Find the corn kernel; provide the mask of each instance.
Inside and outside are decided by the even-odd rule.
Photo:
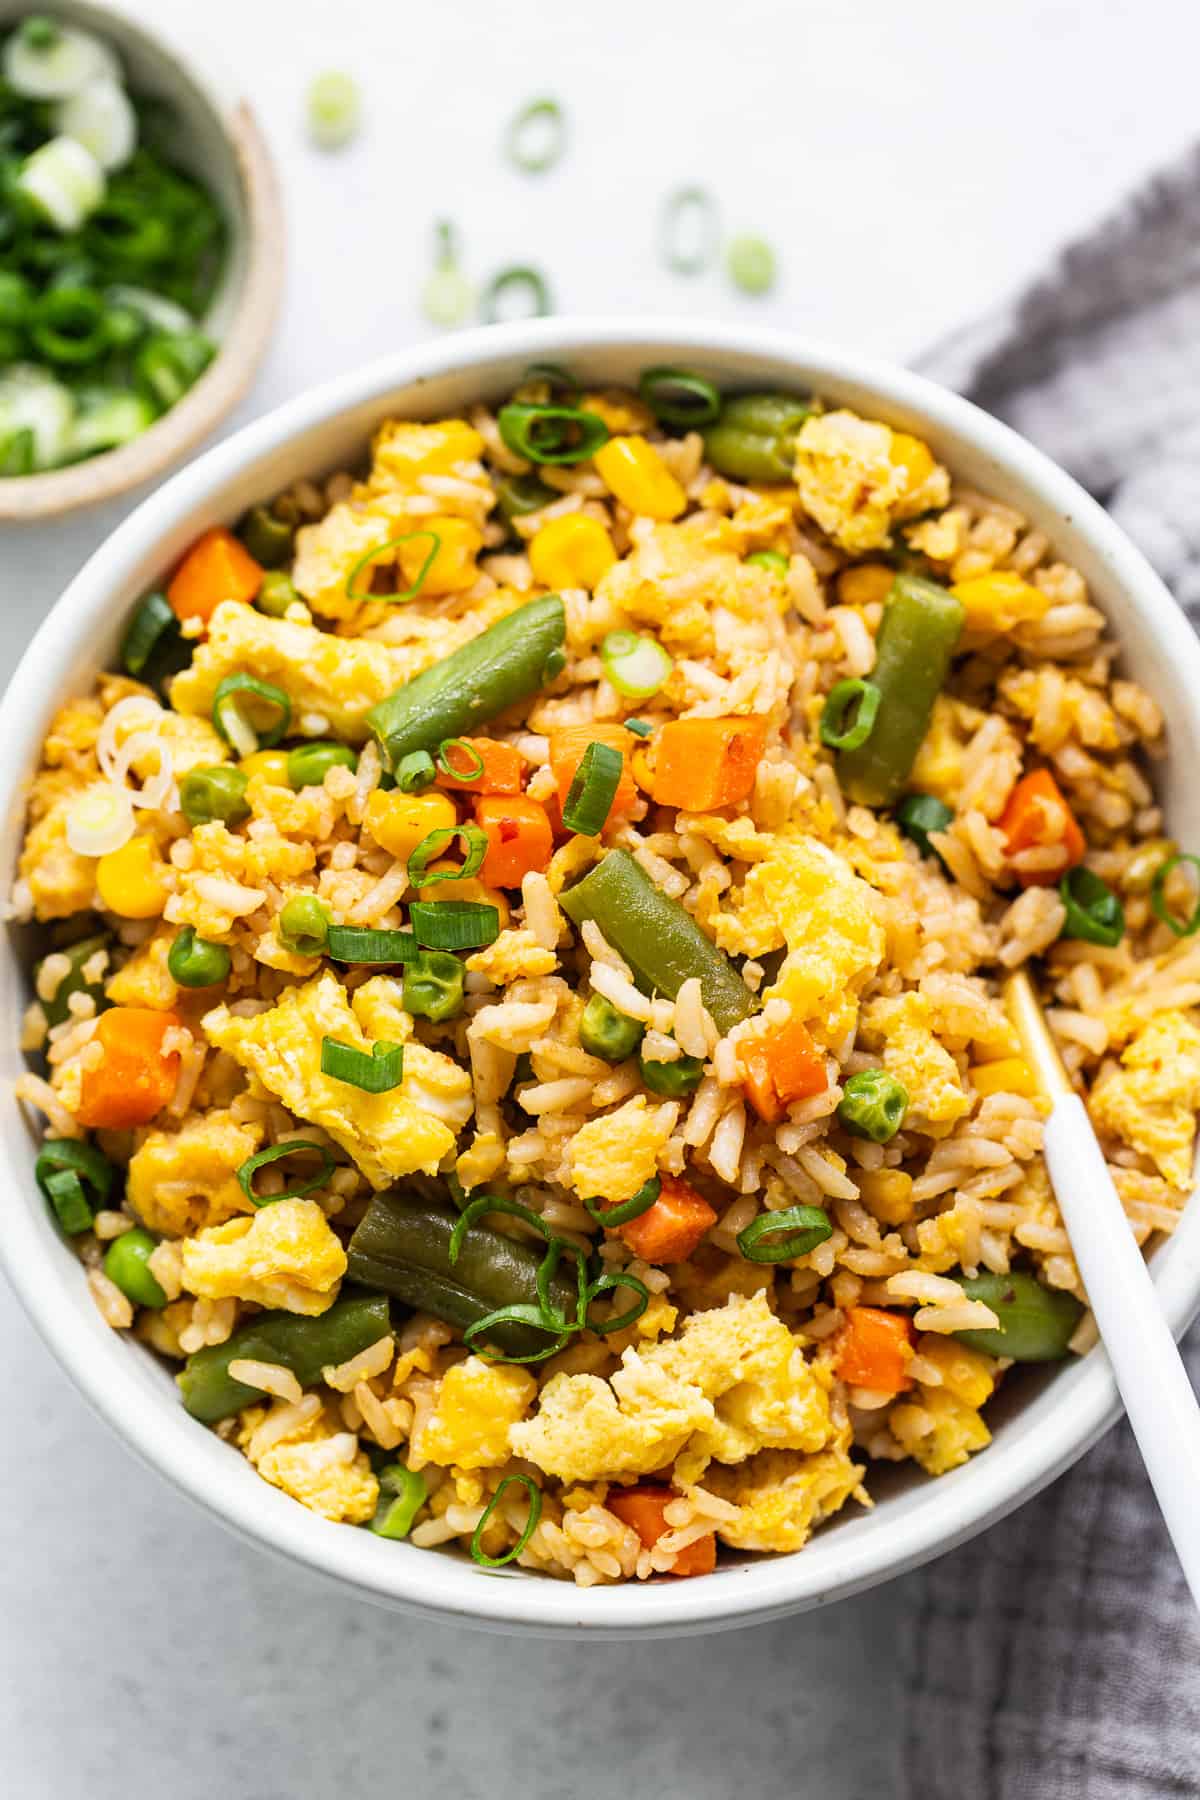
[[[511,915],[507,899],[501,891],[487,886],[475,876],[457,880],[447,880],[419,890],[418,897],[421,901],[452,900],[494,906],[499,913],[499,926],[502,931],[508,927]],[[431,864],[431,872],[439,873],[461,866],[448,859]]]
[[[977,1093],[984,1096],[1000,1093],[1012,1093],[1031,1098],[1036,1097],[1039,1092],[1037,1080],[1031,1065],[1023,1057],[1009,1057],[974,1066],[969,1071],[970,1080]]]
[[[288,752],[283,750],[260,750],[240,760],[238,768],[250,778],[258,777],[273,785],[290,786],[288,778]]]
[[[595,467],[611,493],[634,514],[664,521],[674,519],[686,509],[687,501],[683,488],[670,471],[655,448],[643,436],[612,437],[593,457]]]
[[[130,919],[147,919],[160,916],[170,891],[167,871],[152,840],[144,836],[134,836],[123,847],[100,858],[96,870],[96,883],[103,904],[111,912]]]
[[[397,551],[397,591],[405,591],[420,582],[420,591],[423,597],[437,597],[461,591],[472,586],[478,578],[476,558],[482,543],[482,535],[474,524],[463,518],[451,516],[436,516],[419,522],[419,527],[408,541],[400,542]],[[433,546],[428,533],[434,533],[440,541],[422,581],[422,571]]]
[[[884,601],[895,579],[895,571],[885,564],[866,563],[843,569],[837,578],[838,598],[843,605],[860,607]]]
[[[906,433],[893,432],[889,453],[892,464],[903,469],[907,477],[906,492],[911,493],[921,488],[933,473],[936,467],[935,459],[928,447],[920,440]]]
[[[571,588],[594,589],[602,577],[618,558],[610,534],[600,521],[579,513],[561,516],[546,523],[533,537],[529,546],[530,563],[535,580],[550,589]]]
[[[1051,606],[1050,596],[1026,581],[1013,570],[998,570],[957,583],[950,590],[964,605],[966,628],[991,632],[1006,632],[1021,624],[1040,620]]]
[[[364,826],[369,835],[386,851],[399,860],[406,861],[416,847],[433,831],[453,827],[459,820],[453,800],[443,793],[408,795],[398,790],[385,791],[377,789],[371,795],[365,811]]]
[[[900,1226],[913,1216],[914,1203],[911,1197],[913,1182],[909,1175],[898,1169],[881,1169],[861,1172],[858,1177],[862,1200],[872,1214],[883,1223],[892,1226]]]

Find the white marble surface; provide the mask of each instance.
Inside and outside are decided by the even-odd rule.
[[[551,274],[561,310],[736,313],[842,337],[900,357],[1024,280],[1053,249],[1192,134],[1200,11],[1173,0],[1006,0],[1004,5],[956,0],[741,0],[611,0],[602,8],[513,0],[504,10],[472,0],[417,11],[381,0],[130,1],[234,66],[257,100],[283,169],[293,251],[283,326],[242,420],[318,378],[422,334],[416,303],[434,217],[457,220],[474,273],[533,259]],[[265,1560],[208,1522],[141,1466],[92,1418],[6,1294],[0,1294],[5,1459],[0,1487],[0,1789],[15,1800],[200,1800],[326,1800],[444,1778],[457,1800],[514,1793],[536,1800],[614,1792],[672,1797],[897,1794],[893,1746],[900,1710],[890,1645],[907,1596],[903,1581],[826,1613],[721,1639],[597,1648],[508,1643],[455,1628],[416,1628]],[[655,266],[655,207],[661,191],[697,179],[720,192],[731,227],[766,231],[781,248],[784,278],[769,300],[740,301],[717,275],[681,285]],[[124,510],[115,508],[0,536],[0,668],[8,670],[56,592]],[[310,151],[297,128],[304,82],[336,62],[356,70],[367,91],[368,126],[360,142],[337,158]],[[496,144],[509,113],[536,93],[560,94],[573,123],[570,160],[542,181],[520,180],[499,161]]]

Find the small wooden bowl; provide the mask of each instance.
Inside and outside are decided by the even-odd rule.
[[[53,15],[95,32],[117,50],[132,90],[162,98],[178,121],[177,161],[203,181],[224,211],[230,236],[221,285],[202,324],[219,346],[210,367],[175,407],[130,443],[60,470],[0,480],[0,521],[24,521],[52,516],[107,500],[164,473],[216,427],[244,393],[263,356],[277,315],[284,269],[283,212],[274,165],[247,101],[240,96],[236,78],[197,66],[190,53],[157,28],[152,32],[122,13],[78,0],[55,0]],[[0,35],[32,8],[32,0],[0,0]]]

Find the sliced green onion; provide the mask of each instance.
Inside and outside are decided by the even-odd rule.
[[[258,1207],[281,1200],[300,1198],[326,1185],[336,1166],[333,1158],[325,1147],[313,1141],[297,1139],[270,1146],[247,1158],[236,1171],[236,1178],[246,1198]],[[313,1153],[321,1159],[321,1167],[309,1178],[277,1194],[265,1195],[255,1193],[252,1180],[257,1170],[293,1156]]]
[[[523,475],[507,475],[499,477],[496,482],[497,509],[507,521],[536,512],[561,496],[531,472]]]
[[[737,1235],[737,1246],[744,1259],[758,1263],[773,1263],[791,1260],[805,1255],[831,1236],[833,1228],[825,1213],[814,1207],[800,1205],[779,1211],[762,1213]]]
[[[776,276],[776,257],[771,245],[760,237],[745,235],[731,241],[726,252],[726,263],[729,274],[735,285],[747,293],[757,295],[767,292],[774,284]]]
[[[321,1041],[321,1072],[368,1093],[379,1094],[390,1091],[399,1085],[403,1076],[403,1046],[383,1040],[376,1042],[369,1054],[357,1048],[325,1035]]]
[[[421,302],[424,315],[432,324],[449,327],[461,324],[470,312],[474,301],[474,289],[460,269],[456,234],[451,223],[443,220],[435,225],[436,244],[433,270],[422,291]]]
[[[156,411],[144,397],[136,393],[96,384],[76,390],[76,413],[70,429],[67,452],[70,459],[78,459],[130,442],[156,421]]]
[[[718,389],[705,378],[693,372],[666,365],[659,365],[646,369],[641,375],[638,386],[639,395],[661,423],[683,427],[692,427],[714,422],[721,412],[721,398]]]
[[[104,195],[105,179],[103,171],[91,152],[72,138],[62,135],[49,140],[25,158],[15,182],[15,189],[60,233],[74,233],[99,205]]]
[[[407,863],[409,879],[413,886],[425,888],[450,880],[463,880],[474,876],[482,866],[488,849],[488,835],[476,824],[466,823],[453,827],[439,828],[428,834],[411,852]],[[429,864],[442,854],[457,837],[464,844],[464,861],[459,868],[427,873]]]
[[[395,783],[397,788],[406,793],[422,792],[436,781],[437,769],[433,757],[426,751],[415,751],[402,757],[395,771]]]
[[[602,1335],[620,1331],[632,1325],[647,1309],[649,1302],[649,1291],[641,1280],[624,1270],[615,1270],[602,1275],[588,1287],[584,1315],[584,1328]],[[591,1305],[598,1295],[622,1287],[633,1290],[639,1297],[628,1310],[605,1322],[598,1323],[590,1318]]]
[[[480,303],[480,315],[485,323],[496,323],[502,319],[542,317],[551,314],[553,307],[549,285],[540,271],[530,265],[514,265],[500,271],[491,278],[483,292]],[[504,303],[509,295],[524,295],[527,302],[516,312],[507,311]]]
[[[90,1229],[94,1217],[79,1176],[71,1170],[61,1170],[46,1177],[40,1184],[62,1229],[67,1235],[74,1236]]]
[[[820,740],[829,748],[840,750],[854,750],[866,743],[874,727],[881,700],[881,691],[873,682],[860,678],[840,680],[831,690],[825,702],[820,721]]]
[[[561,1330],[552,1317],[548,1317],[537,1304],[515,1303],[498,1309],[472,1324],[463,1334],[463,1343],[473,1350],[479,1345],[479,1353],[487,1360],[518,1364],[534,1364],[542,1362],[562,1350],[569,1341],[570,1331]],[[532,1327],[546,1333],[551,1341],[536,1351],[523,1355],[517,1355],[507,1352],[502,1355],[494,1355],[485,1348],[489,1330],[501,1324],[513,1324]]]
[[[584,1204],[591,1217],[607,1229],[614,1229],[641,1216],[655,1204],[661,1192],[661,1182],[659,1176],[652,1176],[633,1197],[622,1203],[609,1205],[598,1199],[585,1199]]]
[[[1189,918],[1181,922],[1169,910],[1165,896],[1165,882],[1176,866],[1187,862],[1200,872],[1200,857],[1189,854],[1177,854],[1168,858],[1158,869],[1151,884],[1151,903],[1156,916],[1179,938],[1190,936],[1200,929],[1200,898]]]
[[[416,1516],[428,1495],[427,1483],[422,1473],[393,1462],[378,1471],[380,1497],[375,1514],[369,1522],[369,1529],[377,1535],[392,1540],[401,1540],[407,1537]]]
[[[131,616],[122,639],[119,654],[121,665],[130,676],[139,677],[143,675],[155,651],[167,641],[179,635],[179,621],[164,594],[157,592],[148,595],[138,604]]]
[[[138,350],[134,366],[138,383],[162,411],[174,406],[202,375],[215,355],[216,345],[202,332],[193,331],[174,335],[161,334],[153,337]]]
[[[8,478],[22,476],[33,472],[37,466],[35,434],[31,428],[21,428],[0,439],[0,477]]]
[[[790,566],[788,557],[780,551],[767,549],[750,554],[745,560],[748,566],[762,567],[780,575],[787,575]]]
[[[421,945],[428,948],[459,951],[486,947],[497,939],[500,930],[499,912],[496,906],[477,902],[461,901],[413,901],[409,910],[413,933]]]
[[[116,79],[120,71],[116,57],[105,42],[91,33],[41,14],[32,14],[21,21],[3,47],[2,76],[14,95],[26,99],[42,101],[63,99],[83,89],[89,83],[100,78]]]
[[[574,773],[562,811],[563,823],[567,830],[586,836],[598,836],[608,818],[621,779],[624,763],[622,753],[611,746],[593,740],[587,745]]]
[[[146,326],[158,332],[170,335],[184,333],[194,328],[196,321],[187,309],[155,291],[135,285],[120,283],[104,289],[104,299],[110,308],[134,314]]]
[[[609,438],[608,426],[600,415],[583,408],[513,401],[500,408],[497,423],[503,442],[515,454],[537,464],[557,466],[573,464],[589,459]]]
[[[68,1235],[76,1235],[90,1228],[95,1210],[105,1205],[111,1192],[116,1171],[108,1160],[94,1145],[73,1139],[48,1139],[43,1143],[35,1163],[34,1173],[38,1186],[49,1201],[62,1228]],[[86,1189],[90,1189],[94,1199],[89,1199]]]
[[[548,1241],[546,1253],[535,1277],[539,1303],[544,1316],[556,1322],[562,1331],[567,1332],[582,1329],[588,1300],[587,1257],[579,1246],[561,1237],[552,1235]],[[551,1285],[563,1254],[569,1254],[575,1258],[577,1277],[577,1302],[575,1320],[569,1320],[556,1306],[551,1290]]]
[[[212,721],[219,734],[244,758],[259,749],[272,747],[283,739],[291,722],[291,701],[283,690],[248,673],[238,672],[224,678],[217,687],[212,706]],[[274,710],[275,722],[259,727],[250,724],[243,711],[239,696],[245,696]]]
[[[88,82],[83,88],[61,100],[52,110],[54,129],[82,144],[94,157],[102,170],[111,171],[128,162],[135,150],[137,139],[137,117],[130,99],[118,81],[104,77],[97,77]]]
[[[470,1553],[476,1563],[486,1568],[497,1568],[515,1560],[524,1549],[535,1531],[541,1516],[542,1504],[541,1492],[532,1478],[524,1474],[511,1474],[502,1478],[494,1496],[479,1521],[471,1540]],[[523,1486],[529,1495],[528,1514],[526,1524],[515,1544],[502,1556],[494,1558],[485,1554],[481,1547],[483,1535],[490,1520],[506,1489],[514,1484]]]
[[[355,564],[348,577],[345,590],[347,598],[358,601],[375,601],[387,604],[395,604],[409,600],[419,595],[433,563],[441,547],[441,537],[437,532],[426,529],[404,534],[385,543],[370,551]],[[411,587],[403,591],[389,594],[375,594],[368,589],[356,588],[355,583],[361,571],[374,563],[387,552],[406,543],[421,539],[428,540],[431,547],[421,566],[415,581]]]
[[[102,298],[93,288],[63,285],[51,288],[37,302],[27,329],[32,345],[48,363],[72,366],[93,362],[109,348],[107,309]]]
[[[510,124],[505,140],[508,157],[516,167],[528,173],[541,173],[552,167],[564,153],[566,129],[563,108],[553,98],[542,98],[528,102],[517,114]]]
[[[435,757],[437,769],[442,773],[459,781],[473,782],[483,777],[485,766],[484,758],[473,744],[462,738],[446,738],[439,745]],[[452,764],[449,759],[450,750],[458,750],[464,753],[467,759],[467,768],[463,768]]]
[[[945,831],[953,821],[954,811],[933,795],[917,793],[906,797],[896,808],[896,821],[902,833],[917,845],[923,857],[938,855],[929,841],[930,833]]]
[[[352,140],[359,130],[361,115],[361,96],[357,81],[346,72],[332,70],[321,73],[312,80],[306,94],[306,116],[310,137],[322,149],[339,149]]]
[[[696,275],[709,266],[716,252],[719,226],[717,203],[710,192],[698,186],[685,186],[675,190],[668,196],[663,208],[660,237],[663,260],[672,272],[683,275]]]
[[[654,638],[622,629],[607,633],[601,644],[601,658],[607,677],[611,684],[624,698],[638,700],[649,698],[661,690],[674,668],[674,660]]]
[[[75,415],[74,397],[67,388],[39,364],[21,362],[0,371],[0,442],[7,445],[7,457],[10,463],[28,461],[28,451],[17,457],[15,441],[28,445],[28,434],[32,434],[32,465],[35,470],[55,467],[69,453],[71,432]],[[21,467],[11,467],[9,473],[25,472]]]
[[[1099,876],[1081,865],[1069,871],[1059,882],[1059,893],[1066,910],[1066,917],[1060,937],[1067,939],[1080,940],[1112,948],[1121,941],[1125,930],[1124,909],[1118,897]],[[1200,920],[1200,903],[1196,913]]]
[[[552,1234],[541,1216],[519,1203],[502,1196],[484,1194],[470,1201],[453,1228],[448,1247],[448,1256],[451,1266],[457,1262],[468,1229],[490,1214],[497,1213],[517,1218],[532,1228],[548,1242]]]
[[[653,726],[643,720],[634,718],[624,720],[624,728],[640,738],[645,739],[649,738],[653,732]]]
[[[411,963],[417,957],[419,948],[415,935],[410,931],[330,925],[327,935],[327,950],[331,958],[344,964],[382,966]]]

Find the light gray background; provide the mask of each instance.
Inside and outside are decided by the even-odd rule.
[[[440,5],[418,10],[384,0],[142,0],[136,7],[232,70],[258,104],[283,170],[293,252],[282,331],[237,424],[315,380],[423,334],[416,303],[434,217],[455,219],[475,275],[516,260],[542,263],[564,311],[681,311],[762,318],[903,357],[1023,281],[1051,250],[1187,141],[1194,128],[1200,10],[1173,0],[1010,0],[990,8],[960,0],[690,0]],[[692,1642],[575,1648],[409,1624],[281,1567],[235,1542],[138,1465],[89,1414],[6,1293],[0,1293],[5,1455],[0,1470],[0,1790],[18,1800],[208,1800],[324,1800],[442,1784],[459,1800],[521,1793],[525,1800],[609,1794],[767,1799],[817,1791],[832,1800],[897,1793],[893,1748],[899,1716],[892,1647],[907,1584],[786,1624]],[[731,228],[765,231],[782,250],[783,279],[769,300],[738,300],[718,274],[685,285],[662,274],[654,257],[656,199],[672,185],[698,179],[720,193]],[[7,671],[68,577],[126,508],[0,535],[0,667]],[[339,63],[356,71],[367,92],[368,128],[350,151],[328,158],[306,147],[299,124],[303,86],[315,71]],[[496,150],[505,119],[528,96],[561,95],[574,132],[570,159],[539,182],[513,176]]]

